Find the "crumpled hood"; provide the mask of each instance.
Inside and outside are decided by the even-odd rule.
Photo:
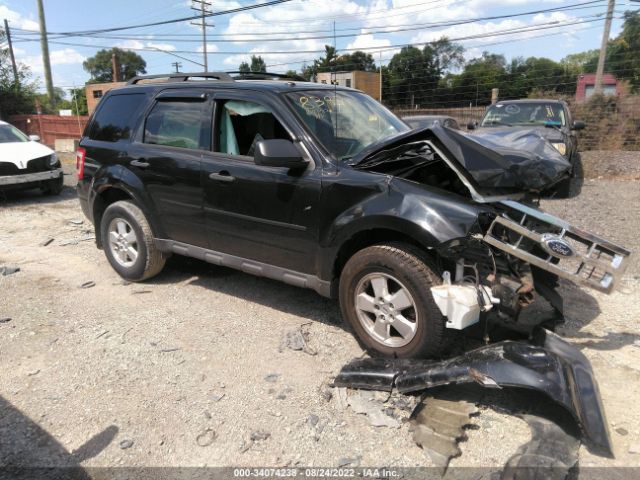
[[[44,145],[34,141],[30,141],[28,142],[18,142],[0,143],[0,162],[6,162],[15,164],[20,169],[26,169],[28,161],[34,159],[50,155],[55,152]]]
[[[423,141],[429,141],[461,169],[466,178],[474,183],[478,190],[490,190],[499,189],[522,192],[539,192],[563,179],[569,173],[571,165],[535,128],[526,130],[501,130],[481,135],[471,135],[436,125],[425,129],[409,131],[373,145],[353,157],[349,163],[355,166],[366,161],[372,157],[383,158],[387,151],[391,152],[405,144]]]

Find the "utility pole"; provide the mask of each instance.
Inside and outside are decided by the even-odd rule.
[[[382,103],[382,80],[383,82],[382,75],[382,51],[380,51],[379,54],[379,102]]]
[[[47,35],[44,11],[42,0],[37,0],[40,32],[40,39],[46,87],[48,96],[52,107],[55,106],[55,101],[51,69]]]
[[[18,73],[14,53],[8,21],[4,19],[5,32],[6,34],[12,66],[14,77],[15,86],[19,88],[19,82]]]
[[[609,0],[608,5],[603,34],[596,74],[594,89],[594,94],[602,94],[602,85],[606,55],[614,9],[615,5],[615,0]]]
[[[178,70],[182,67],[182,63],[180,62],[173,62],[171,65],[175,68],[175,72],[178,73],[180,73],[180,70]]]
[[[112,53],[112,78],[113,82],[120,82],[120,68],[118,59],[116,53]]]
[[[212,24],[207,24],[206,19],[207,15],[211,13],[208,7],[211,7],[211,3],[204,0],[192,0],[192,5],[191,7],[193,10],[200,11],[201,15],[201,23],[190,22],[194,25],[200,25],[202,29],[203,55],[204,63],[204,67],[205,71],[208,71],[208,64],[207,43],[206,28],[215,26]]]

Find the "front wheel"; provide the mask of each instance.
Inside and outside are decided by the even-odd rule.
[[[434,301],[430,288],[440,283],[439,277],[417,249],[405,244],[382,244],[366,248],[356,253],[345,265],[340,278],[340,303],[343,316],[362,346],[371,353],[378,356],[405,358],[420,358],[437,356],[446,347],[445,320]]]
[[[125,279],[132,281],[142,281],[157,275],[164,267],[165,259],[155,244],[152,230],[149,223],[141,209],[131,201],[119,201],[110,205],[104,212],[101,222],[101,240],[108,260],[114,270]]]

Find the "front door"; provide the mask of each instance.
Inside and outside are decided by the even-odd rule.
[[[267,100],[258,101],[231,94],[217,96],[214,132],[214,151],[203,156],[204,209],[210,248],[216,251],[306,273],[313,272],[317,241],[317,207],[320,194],[321,169],[311,162],[307,171],[293,172],[286,168],[257,166],[252,159],[256,141],[280,138],[295,141],[295,136],[274,113],[275,105]]]
[[[207,248],[202,205],[203,191],[201,181],[201,165],[203,152],[211,147],[211,129],[212,101],[201,91],[186,91],[182,90],[176,93],[172,92],[160,94],[147,116],[139,142],[132,144],[128,168],[141,179],[146,193],[156,212],[165,236],[173,240]]]

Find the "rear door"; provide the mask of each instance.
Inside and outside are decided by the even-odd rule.
[[[158,95],[146,115],[142,131],[138,136],[138,142],[132,143],[128,167],[141,181],[166,236],[172,240],[203,247],[207,247],[202,206],[203,191],[200,178],[203,152],[211,148],[211,128],[212,102],[207,94],[201,89],[178,89],[164,92]]]
[[[315,166],[311,158],[308,170],[294,173],[287,168],[258,166],[254,163],[253,154],[256,141],[280,138],[296,142],[297,136],[291,126],[292,122],[277,101],[266,96],[257,98],[255,94],[239,92],[216,93],[216,107],[214,133],[214,151],[203,156],[204,209],[210,248],[217,251],[305,273],[313,273],[317,236],[317,212],[321,183],[321,167]]]

